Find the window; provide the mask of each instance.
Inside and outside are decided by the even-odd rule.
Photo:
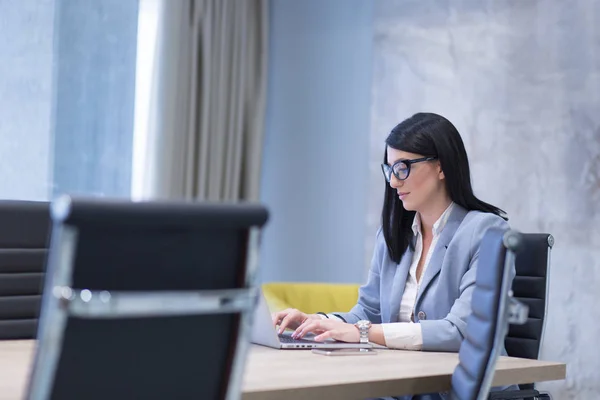
[[[129,197],[131,193],[134,131],[137,50],[138,40],[138,0],[30,0],[26,1],[0,1],[0,36],[9,39],[0,41],[0,118],[0,199],[48,200],[61,193],[118,197]]]

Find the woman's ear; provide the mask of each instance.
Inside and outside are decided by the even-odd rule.
[[[443,171],[441,167],[441,165],[438,161],[437,165],[438,171],[438,176],[440,180],[446,179]]]

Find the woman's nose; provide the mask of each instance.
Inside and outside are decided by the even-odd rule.
[[[391,188],[396,189],[402,186],[403,186],[403,181],[399,180],[394,174],[391,174],[391,178],[390,179],[389,184]]]

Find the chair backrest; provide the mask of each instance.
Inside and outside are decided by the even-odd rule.
[[[52,205],[53,230],[38,335],[39,341],[27,397],[31,399],[183,398],[226,399],[239,397],[252,314],[258,291],[254,284],[258,235],[267,218],[267,210],[259,205],[155,202],[134,202],[61,198]]]
[[[475,287],[472,294],[472,312],[467,321],[466,334],[459,351],[459,363],[452,376],[451,398],[455,400],[480,400],[487,399],[491,385],[496,362],[503,346],[505,336],[508,329],[508,323],[511,319],[515,322],[524,322],[526,315],[526,308],[519,308],[516,302],[513,308],[510,298],[510,287],[514,266],[515,254],[521,245],[520,234],[516,231],[491,228],[485,234],[480,245]],[[511,317],[511,313],[516,313],[516,318]]]
[[[505,347],[509,356],[533,359],[538,359],[545,323],[545,318],[547,310],[547,303],[551,249],[554,244],[554,239],[552,235],[545,233],[528,233],[522,235],[523,248],[516,256],[515,264],[516,274],[512,287],[514,298],[525,304],[529,307],[529,314],[527,322],[522,325],[511,325],[505,341]]]
[[[45,202],[0,200],[0,340],[13,339],[31,339],[35,337],[40,306],[46,255],[48,246],[50,226],[49,204]]]

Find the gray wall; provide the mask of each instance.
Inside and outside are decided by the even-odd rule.
[[[0,199],[18,199],[47,200],[51,177],[50,159],[51,83],[53,56],[54,0],[36,1],[24,0],[0,0],[0,172]]]
[[[268,100],[261,199],[271,210],[271,219],[265,231],[261,259],[261,277],[263,281],[298,281],[361,282],[365,279],[364,252],[364,217],[366,210],[367,159],[368,155],[372,43],[372,3],[360,0],[310,1],[274,0],[271,4],[271,17]]]
[[[371,166],[380,159],[384,137],[395,124],[417,111],[426,110],[443,114],[456,124],[464,139],[470,156],[476,195],[508,211],[512,227],[527,232],[550,232],[556,239],[552,262],[549,313],[541,358],[568,362],[567,380],[539,385],[551,389],[555,399],[600,399],[600,360],[597,342],[600,335],[600,313],[597,306],[600,299],[600,115],[600,31],[596,26],[600,18],[600,3],[594,0],[564,1],[560,0],[432,2],[379,0],[375,5],[374,34],[373,127],[371,135]],[[368,230],[374,229],[380,208],[381,172],[372,168],[369,180],[370,189]]]

